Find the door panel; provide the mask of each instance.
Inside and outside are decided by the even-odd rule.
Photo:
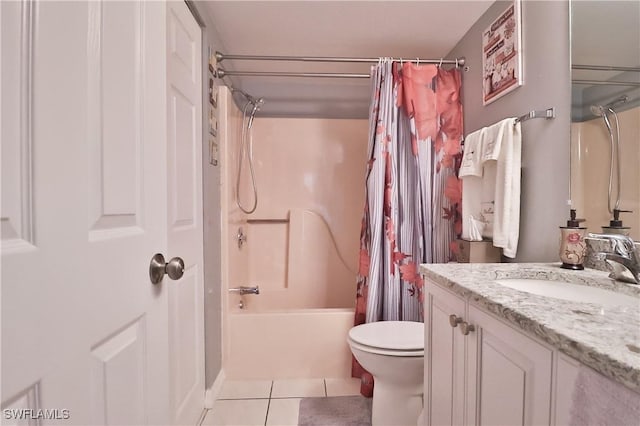
[[[1,151],[2,165],[2,197],[0,219],[0,227],[3,251],[28,248],[33,244],[32,175],[33,160],[32,153],[32,83],[34,11],[30,2],[11,2],[2,5],[1,18],[2,37],[1,44],[2,55],[1,96],[2,121],[1,130],[2,146]]]
[[[468,335],[468,345],[476,349],[469,366],[469,388],[479,390],[471,396],[477,404],[476,409],[478,423],[484,425],[501,424],[524,425],[550,424],[551,414],[551,383],[553,351],[518,331],[474,307],[469,305],[469,323],[475,326],[476,330]]]
[[[165,170],[157,165],[166,162],[166,128],[157,125],[166,119],[166,92],[157,89],[166,85],[166,16],[164,4],[149,2],[21,2],[0,2],[2,53],[2,181],[3,185],[2,318],[2,406],[70,410],[65,424],[160,424],[169,422],[167,294],[151,284],[148,275],[149,260],[155,252],[167,252]],[[17,59],[16,39],[24,48]],[[3,232],[10,225],[14,234]],[[13,242],[24,242],[19,250]]]
[[[167,170],[169,175],[167,188],[169,257],[181,256],[185,263],[184,277],[176,281],[166,282],[168,287],[170,332],[169,336],[172,403],[175,424],[195,424],[203,409],[204,383],[204,316],[202,187],[202,148],[201,30],[184,2],[167,2],[167,92],[169,108],[167,112],[168,142]]]
[[[427,358],[428,367],[425,371],[425,382],[426,390],[425,399],[430,404],[427,409],[428,417],[428,424],[441,425],[458,425],[463,424],[464,392],[464,337],[459,331],[459,327],[454,328],[450,325],[449,316],[453,314],[463,319],[465,312],[465,301],[451,293],[434,285],[429,285],[428,302],[428,315],[430,316],[425,343],[430,349],[431,356]]]
[[[124,229],[140,226],[140,210],[144,207],[142,199],[142,121],[142,54],[144,48],[141,35],[144,30],[142,18],[142,2],[89,2],[88,67],[88,127],[90,188],[89,195],[89,223],[91,231],[90,239],[108,238],[124,233],[139,232],[139,229]]]
[[[91,352],[93,357],[92,364],[92,408],[94,424],[146,424],[147,408],[144,399],[146,393],[145,384],[145,373],[147,369],[145,354],[145,338],[146,334],[144,320],[140,319],[127,326],[95,347]]]

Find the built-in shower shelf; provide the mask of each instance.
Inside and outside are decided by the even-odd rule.
[[[283,223],[288,223],[290,222],[289,218],[284,218],[282,219],[247,219],[247,223],[250,224],[264,224]]]

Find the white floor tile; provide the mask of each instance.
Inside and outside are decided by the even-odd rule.
[[[213,408],[209,410],[202,424],[204,426],[229,426],[233,425],[252,426],[264,426],[266,419],[267,410],[269,399],[263,399],[251,400],[247,399],[245,400],[219,400],[215,402]]]
[[[298,421],[300,398],[287,398],[285,399],[272,399],[270,402],[266,424],[268,426],[294,426],[298,425]]]
[[[326,396],[324,383],[324,379],[295,379],[293,380],[274,380],[272,391],[272,398],[283,398],[322,397]]]
[[[361,380],[358,378],[325,378],[327,395],[328,397],[339,396],[359,395],[360,393]]]
[[[250,399],[269,398],[271,391],[272,381],[256,380],[228,380],[223,383],[222,389],[218,399],[244,399],[242,398]]]

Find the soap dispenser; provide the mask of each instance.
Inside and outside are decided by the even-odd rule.
[[[580,227],[580,223],[585,219],[576,219],[576,209],[570,209],[570,218],[567,222],[566,227],[560,227],[561,232],[560,249],[559,255],[562,262],[561,268],[576,270],[584,270],[583,264],[586,253],[586,245],[585,238],[587,231],[587,227]]]
[[[628,236],[630,235],[630,227],[623,226],[622,220],[619,219],[620,213],[625,212],[631,213],[633,211],[625,210],[613,209],[613,219],[610,221],[609,226],[603,226],[602,229],[603,233],[608,234],[620,234]]]

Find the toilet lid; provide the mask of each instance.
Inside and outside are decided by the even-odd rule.
[[[404,321],[382,321],[364,324],[352,328],[349,332],[349,336],[353,341],[364,345],[378,348],[398,350],[408,350],[415,351],[424,349],[424,324],[420,322]]]

